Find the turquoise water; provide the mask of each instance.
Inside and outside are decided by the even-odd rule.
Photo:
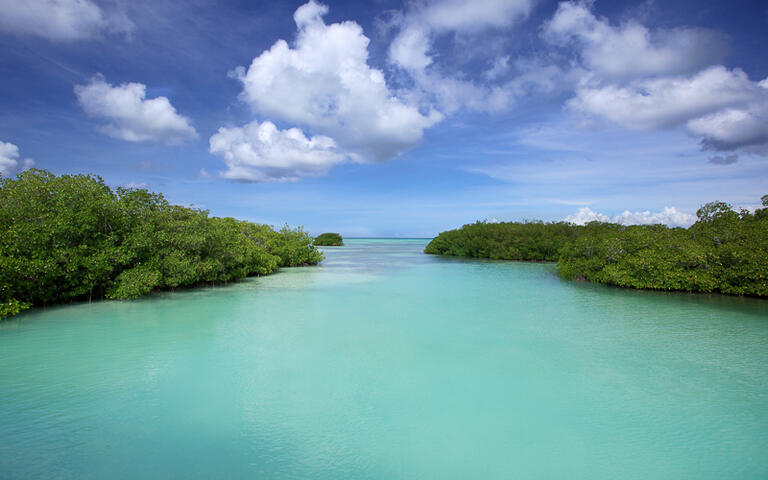
[[[768,479],[768,300],[622,290],[559,280],[552,265],[439,258],[421,254],[425,240],[350,240],[347,247],[328,248],[323,266],[296,269],[223,287],[162,294],[134,301],[69,305],[29,312],[0,323],[0,478],[231,478],[392,479]]]

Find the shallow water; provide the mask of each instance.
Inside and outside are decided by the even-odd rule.
[[[0,323],[0,478],[158,478],[469,479],[549,478],[618,479],[739,479],[768,477],[768,301],[717,296],[632,291],[559,280],[553,265],[469,260],[422,255],[425,240],[349,240],[346,247],[326,248],[327,260],[319,267],[297,268],[223,287],[162,294],[134,301],[70,305],[29,312]]]

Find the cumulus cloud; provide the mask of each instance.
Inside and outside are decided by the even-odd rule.
[[[560,3],[555,15],[544,27],[544,38],[557,45],[571,45],[575,42],[581,58],[590,70],[604,77],[622,78],[657,75],[672,75],[690,73],[719,62],[727,54],[728,42],[727,36],[711,30],[690,28],[664,29],[652,31],[636,21],[630,21],[620,26],[613,26],[605,19],[596,18],[591,11],[589,3],[568,1]]]
[[[689,121],[687,125],[688,131],[695,135],[702,138],[702,144],[705,149],[723,151],[729,151],[741,148],[747,150],[754,149],[756,153],[768,151],[759,147],[768,145],[768,91],[762,101],[755,102],[742,109],[736,108],[731,108]]]
[[[576,110],[605,118],[631,129],[651,129],[675,126],[697,117],[707,115],[732,106],[745,106],[759,98],[761,94],[757,85],[750,81],[745,73],[739,69],[729,70],[722,66],[714,66],[689,77],[679,76],[645,79],[634,82],[626,86],[610,85],[580,88],[577,92],[576,97],[569,102],[569,106]]]
[[[242,127],[221,128],[210,139],[210,153],[223,157],[228,169],[220,175],[228,179],[253,182],[282,181],[294,181],[307,176],[324,175],[331,167],[345,160],[345,155],[339,151],[333,139],[321,135],[308,137],[298,128],[280,130],[272,122],[266,121],[261,123],[254,121]]]
[[[257,112],[269,118],[277,119],[306,128],[313,134],[332,138],[338,148],[355,161],[363,162],[388,160],[415,146],[421,139],[424,130],[443,118],[437,111],[422,112],[395,95],[387,86],[383,73],[367,64],[369,41],[358,24],[350,21],[326,25],[321,17],[329,10],[326,6],[311,1],[296,10],[294,18],[299,32],[293,47],[282,39],[255,58],[247,70],[241,67],[232,73],[243,83],[242,97]],[[327,144],[319,141],[318,146],[326,155]]]
[[[567,216],[564,221],[579,225],[583,225],[592,221],[617,223],[624,225],[640,225],[663,224],[670,226],[677,226],[688,227],[696,221],[696,217],[694,215],[682,212],[673,207],[666,207],[660,212],[643,211],[631,212],[627,210],[620,214],[613,217],[594,211],[587,207],[582,207],[576,214]]]
[[[13,34],[34,35],[44,37],[53,41],[72,41],[90,38],[97,36],[103,32],[118,33],[130,33],[134,28],[134,24],[120,11],[106,12],[90,0],[0,0],[0,30]]]
[[[18,146],[12,143],[0,141],[0,175],[6,178],[12,176],[21,171],[31,168],[35,163],[30,158],[20,159],[19,149]]]
[[[613,222],[625,225],[636,225],[665,224],[671,226],[681,226],[686,227],[692,225],[696,220],[695,215],[690,214],[678,211],[675,207],[665,207],[662,211],[653,213],[649,211],[635,212],[625,211],[613,218]]]
[[[435,39],[441,35],[451,33],[470,35],[487,29],[506,28],[529,15],[535,4],[534,0],[434,0],[410,3],[408,11],[398,16],[398,31],[389,48],[389,61],[409,73],[417,87],[428,100],[436,103],[445,113],[452,113],[463,107],[476,110],[499,110],[508,106],[512,99],[511,91],[502,85],[490,86],[470,81],[460,76],[447,73],[439,68],[431,53]],[[485,75],[491,81],[508,70],[507,58],[495,62]]]
[[[106,120],[110,122],[100,128],[104,133],[115,138],[135,142],[154,141],[175,144],[191,139],[197,138],[197,133],[185,116],[179,115],[166,97],[146,98],[146,85],[139,83],[126,83],[116,86],[107,83],[103,76],[97,74],[87,85],[77,85],[74,89],[80,105],[89,116]]]
[[[570,215],[563,219],[567,222],[579,225],[583,225],[590,222],[594,221],[601,222],[609,222],[611,221],[610,217],[601,213],[595,212],[587,207],[580,208],[576,214]]]
[[[389,57],[391,62],[404,69],[411,72],[423,72],[433,61],[429,53],[432,46],[432,42],[428,31],[424,25],[410,25],[401,29],[397,36],[393,40],[389,49]]]
[[[768,141],[768,88],[763,86],[764,82],[753,83],[741,69],[730,70],[722,66],[713,66],[691,76],[675,76],[637,80],[625,86],[613,84],[580,88],[568,105],[573,110],[610,120],[630,129],[647,130],[685,125],[689,133],[701,140],[702,146],[706,149],[729,151],[740,149],[751,149],[757,153],[765,152]]]
[[[566,105],[573,111],[605,119],[633,130],[652,130],[684,126],[688,133],[700,140],[703,150],[738,151],[768,155],[768,79],[754,83],[740,68],[730,69],[718,64],[727,51],[728,39],[723,35],[707,29],[685,28],[651,30],[634,19],[617,26],[592,14],[590,2],[567,1],[560,3],[555,14],[544,26],[543,35],[550,43],[563,46],[575,44],[574,52],[582,70],[575,95]]]

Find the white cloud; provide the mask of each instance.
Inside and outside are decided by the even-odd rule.
[[[536,0],[434,0],[413,3],[411,15],[418,16],[419,20],[435,31],[456,31],[460,32],[480,30],[490,28],[508,27],[518,20],[527,17],[533,8]]]
[[[581,207],[576,214],[567,216],[564,220],[567,222],[572,223],[579,225],[583,225],[590,222],[594,221],[601,222],[610,222],[611,220],[609,216],[593,211],[587,207]]]
[[[716,65],[727,51],[728,39],[723,35],[706,29],[686,28],[651,30],[633,19],[616,27],[603,18],[598,18],[591,12],[591,2],[561,2],[554,16],[544,26],[543,35],[550,43],[563,46],[573,44],[584,70],[575,73],[580,79],[574,97],[566,104],[571,110],[591,116],[603,118],[629,129],[652,130],[685,126],[689,134],[698,139],[704,149],[722,151],[740,151],[768,155],[768,79],[758,83],[751,81],[742,70]]]
[[[422,25],[412,25],[402,29],[399,33],[393,40],[390,46],[389,53],[390,60],[395,64],[408,71],[421,72],[434,62],[428,53],[431,48],[431,41],[428,30]]]
[[[729,70],[722,66],[713,66],[691,76],[678,76],[655,78],[635,81],[626,86],[612,85],[579,88],[574,98],[567,103],[570,108],[576,111],[607,119],[630,129],[645,130],[673,127],[684,124],[692,135],[700,139],[703,147],[707,149],[727,151],[740,149],[763,154],[768,153],[768,89],[762,86],[765,81],[758,83],[752,82],[741,69]]]
[[[127,182],[129,183],[125,184],[125,188],[132,189],[144,189],[148,188],[149,185],[145,182]]]
[[[452,113],[463,107],[475,110],[499,110],[508,106],[513,98],[509,89],[499,86],[482,85],[442,70],[431,54],[434,40],[440,35],[451,33],[470,35],[489,29],[506,28],[529,15],[535,4],[534,0],[435,0],[410,3],[408,11],[396,17],[399,22],[399,31],[389,48],[389,61],[407,72],[428,102],[435,102],[445,113]],[[496,61],[485,77],[492,80],[506,72],[507,68],[507,60]]]
[[[638,225],[665,224],[671,226],[681,226],[686,227],[692,225],[696,220],[695,215],[690,214],[678,211],[675,207],[665,207],[662,211],[653,213],[649,211],[635,212],[625,211],[613,218],[613,222],[625,225]]]
[[[627,210],[622,213],[611,218],[607,215],[593,211],[587,207],[582,207],[576,214],[567,216],[564,221],[579,225],[583,225],[592,221],[617,223],[624,225],[640,225],[663,224],[670,226],[679,226],[688,227],[696,221],[696,217],[694,215],[682,212],[673,207],[666,207],[660,212],[643,211],[631,212]]]
[[[91,38],[97,36],[103,32],[120,33],[130,33],[134,28],[133,23],[121,12],[106,12],[90,0],[0,0],[0,30],[14,34],[34,35],[44,37],[54,41],[71,41]]]
[[[75,86],[75,91],[80,105],[89,116],[105,119],[111,122],[100,128],[107,135],[124,140],[135,142],[154,141],[175,144],[191,139],[197,138],[197,133],[185,116],[179,115],[166,97],[146,98],[146,85],[139,83],[125,83],[118,86],[114,86],[106,82],[103,76],[97,75],[88,84]]]
[[[569,106],[575,110],[602,117],[631,129],[653,129],[679,125],[689,120],[735,106],[744,106],[760,98],[759,87],[748,79],[747,75],[739,69],[729,70],[722,66],[714,66],[689,77],[678,76],[648,79],[636,81],[627,86],[612,85],[580,88],[575,98],[569,102]]]
[[[242,127],[222,128],[210,138],[210,152],[223,157],[229,169],[220,175],[226,179],[254,182],[279,181],[295,181],[302,177],[321,175],[325,173],[333,166],[345,160],[345,156],[339,151],[333,139],[320,135],[307,138],[299,128],[280,130],[272,122],[266,121],[261,123],[254,121]]]
[[[19,160],[19,147],[12,143],[0,141],[0,175],[6,178],[12,176],[21,171],[31,168],[35,163],[29,158]]]
[[[328,13],[329,9],[327,5],[322,4],[312,1],[302,5],[294,12],[294,21],[299,29],[300,30],[318,22],[322,22],[322,17]]]
[[[584,62],[589,69],[604,77],[623,78],[656,75],[671,75],[695,72],[704,67],[718,63],[727,53],[728,42],[727,37],[717,32],[705,29],[683,28],[651,31],[636,21],[630,21],[618,27],[612,26],[607,20],[596,18],[590,10],[589,3],[567,1],[560,4],[554,16],[544,27],[544,37],[552,43],[560,45],[571,45],[575,42]]]
[[[241,67],[233,73],[243,84],[242,98],[262,115],[305,127],[312,133],[333,138],[339,148],[355,161],[386,161],[415,146],[421,139],[424,130],[443,118],[435,110],[424,114],[415,106],[407,104],[387,87],[383,73],[367,64],[369,41],[358,24],[350,21],[328,25],[321,18],[327,11],[327,7],[311,1],[298,9],[294,16],[299,31],[293,47],[282,39],[254,59],[247,71]]]
[[[745,109],[731,108],[689,121],[687,125],[688,130],[696,136],[701,137],[704,148],[727,151],[742,148],[749,150],[752,147],[768,146],[768,91],[763,102],[757,102]]]

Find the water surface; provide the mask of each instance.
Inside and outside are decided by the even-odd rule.
[[[131,302],[102,302],[62,306],[29,312],[0,323],[0,478],[127,478],[498,479],[520,478],[645,479],[730,479],[768,478],[768,302],[754,299],[624,290],[559,280],[552,265],[440,258],[421,254],[426,240],[350,240],[345,247],[325,248],[327,259],[321,266],[295,269],[222,287],[161,294]]]

